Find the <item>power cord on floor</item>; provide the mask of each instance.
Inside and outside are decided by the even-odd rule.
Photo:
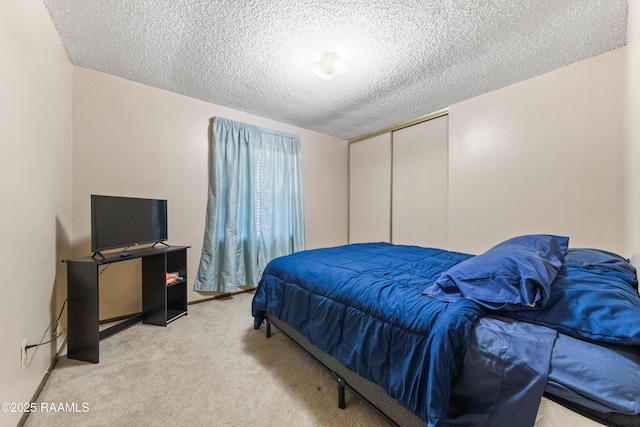
[[[56,336],[48,341],[44,342],[42,341],[51,327],[51,325],[46,329],[41,339],[41,342],[37,344],[26,345],[24,349],[29,349],[53,342],[59,338],[63,333],[57,331],[62,314],[68,299],[65,299],[61,308],[58,316],[56,320],[54,328],[51,330],[51,334]]]

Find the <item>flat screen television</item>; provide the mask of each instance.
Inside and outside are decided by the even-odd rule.
[[[91,249],[95,256],[104,250],[122,248],[149,243],[162,243],[168,239],[167,220],[167,200],[95,195],[91,195]]]

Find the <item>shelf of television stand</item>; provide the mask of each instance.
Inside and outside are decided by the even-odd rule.
[[[172,283],[166,285],[167,297],[166,322],[167,324],[187,314],[187,304],[186,297],[187,293],[186,286],[186,279],[183,278]]]
[[[187,253],[186,248],[183,250],[166,252],[164,259],[153,259],[147,260],[147,268],[150,273],[145,275],[145,265],[143,262],[143,311],[145,315],[144,323],[163,326],[178,318],[187,314]],[[166,272],[177,272],[181,279],[166,285]],[[154,263],[162,264],[162,269]],[[145,282],[144,277],[150,279]],[[158,276],[162,273],[162,279]]]

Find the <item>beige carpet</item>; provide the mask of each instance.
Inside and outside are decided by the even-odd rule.
[[[254,330],[250,311],[252,294],[241,294],[229,299],[212,301],[189,306],[189,314],[165,327],[138,324],[100,342],[100,364],[93,364],[60,358],[37,402],[37,409],[54,407],[57,411],[31,413],[24,426],[322,426],[383,426],[387,425],[377,414],[347,391],[347,408],[341,411],[337,406],[337,386],[332,377],[278,331],[269,339],[265,338],[264,329]]]

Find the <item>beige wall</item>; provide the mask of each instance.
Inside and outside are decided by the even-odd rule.
[[[628,30],[626,51],[627,55],[625,80],[626,84],[625,113],[625,132],[624,136],[625,146],[625,200],[626,204],[625,215],[625,248],[626,256],[631,257],[633,262],[636,267],[640,265],[640,150],[640,19],[640,1],[630,1],[628,8]]]
[[[620,253],[624,251],[623,132],[623,116],[625,49],[622,48],[454,105],[449,108],[449,239],[451,249],[475,253],[481,252],[505,238],[523,233],[551,233],[571,236],[570,246],[598,247]]]
[[[208,182],[209,131],[210,117],[219,116],[301,135],[302,146],[306,234],[306,248],[347,243],[347,145],[345,141],[136,83],[80,67],[75,67],[73,81],[73,126],[74,138],[73,179],[73,248],[76,256],[90,255],[90,194],[100,194],[168,199],[169,243],[191,246],[188,257],[188,270],[190,289],[198,267],[204,230]],[[139,260],[112,265],[100,279],[110,284],[101,288],[101,318],[109,318],[140,309]],[[190,292],[190,301],[211,295]]]
[[[69,256],[71,228],[71,109],[72,67],[41,0],[3,0],[0,4],[0,141],[3,156],[0,177],[2,204],[0,211],[0,273],[2,277],[0,296],[2,307],[0,311],[0,402],[29,402],[42,379],[63,339],[28,351],[28,363],[19,368],[20,342],[27,337],[29,345],[51,338],[45,331],[54,321],[66,293],[65,267],[60,261]],[[0,412],[0,426],[16,425],[22,414]]]

